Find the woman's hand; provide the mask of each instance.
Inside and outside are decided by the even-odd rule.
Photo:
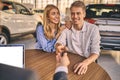
[[[69,29],[71,29],[72,25],[72,21],[65,21],[65,27]]]

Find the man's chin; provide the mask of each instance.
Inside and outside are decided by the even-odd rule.
[[[75,25],[80,24],[78,22],[74,22]]]

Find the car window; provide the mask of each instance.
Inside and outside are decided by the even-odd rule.
[[[18,13],[26,15],[30,14],[30,13],[27,8],[26,8],[23,6],[19,4],[16,4],[16,5],[18,12]]]
[[[39,13],[43,13],[45,11],[43,10],[34,10],[34,12]]]
[[[15,14],[16,12],[16,11],[11,3],[5,3],[4,1],[3,6],[4,4],[2,11],[6,12],[7,13]]]
[[[87,11],[87,16],[85,17],[98,18],[120,18],[120,6],[110,5],[99,5],[95,6],[87,6],[86,13]]]

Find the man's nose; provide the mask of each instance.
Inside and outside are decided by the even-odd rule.
[[[74,14],[74,18],[77,18],[77,14]]]

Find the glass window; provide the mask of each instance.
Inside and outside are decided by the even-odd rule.
[[[19,4],[16,4],[16,5],[18,12],[18,13],[27,15],[28,14],[30,13],[27,8],[26,8],[23,6]]]
[[[7,13],[15,14],[16,12],[16,11],[13,6],[12,4],[8,3],[4,3],[3,2],[4,6],[2,10]]]

